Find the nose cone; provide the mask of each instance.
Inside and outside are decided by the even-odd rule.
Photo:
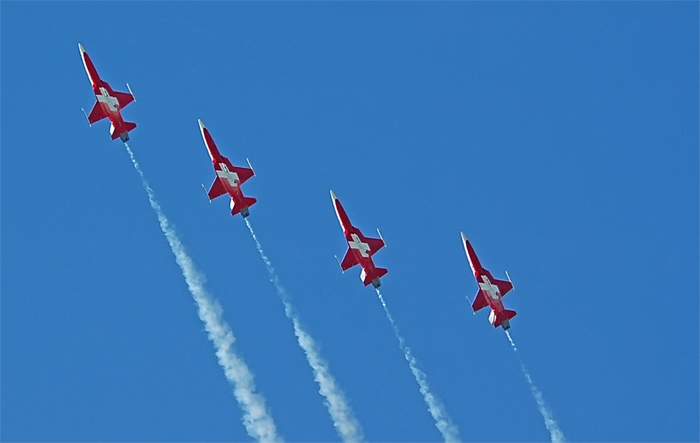
[[[463,232],[461,234],[466,254],[471,268],[475,275],[481,270],[481,265],[471,244]]]
[[[216,161],[220,156],[218,149],[210,134],[208,130],[204,125],[201,119],[198,119],[198,122],[203,139],[209,155],[212,161]]]
[[[335,211],[338,218],[341,226],[345,231],[350,224],[349,220],[339,200],[332,190],[330,192]]]
[[[99,80],[99,77],[95,68],[90,58],[82,45],[79,42],[78,46],[81,54],[81,58],[84,64],[87,73],[92,85],[94,86],[95,82]]]
[[[473,251],[470,243],[466,236],[463,232],[461,232],[461,236],[465,250],[466,253],[469,259],[471,265],[471,261],[472,257],[471,256]]]

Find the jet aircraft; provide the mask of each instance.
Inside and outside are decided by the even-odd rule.
[[[489,317],[490,323],[496,327],[502,326],[504,330],[510,329],[510,320],[516,315],[515,311],[505,309],[501,298],[514,287],[508,276],[508,281],[495,279],[488,270],[482,267],[474,250],[471,244],[463,232],[461,233],[462,239],[469,263],[479,286],[475,299],[471,306],[474,313],[489,305],[492,311]]]
[[[348,243],[348,249],[343,259],[339,264],[343,272],[348,269],[358,264],[363,268],[360,277],[366,287],[371,283],[375,288],[379,288],[381,284],[380,278],[386,274],[388,270],[384,268],[380,268],[375,266],[371,257],[380,249],[386,245],[378,229],[379,238],[369,238],[364,236],[359,229],[352,225],[342,205],[331,189],[331,197],[340,223]]]
[[[255,175],[251,165],[248,162],[249,168],[233,166],[227,157],[221,155],[213,139],[201,120],[198,120],[201,132],[206,146],[213,163],[214,168],[217,176],[207,194],[210,201],[224,194],[228,193],[231,199],[230,207],[232,215],[241,214],[245,219],[250,213],[248,208],[258,201],[254,198],[244,196],[240,187],[243,183]]]
[[[112,140],[119,138],[124,142],[129,141],[129,132],[135,128],[137,124],[130,122],[125,122],[121,115],[121,110],[135,99],[128,84],[129,93],[114,91],[107,82],[103,81],[99,76],[93,63],[81,44],[79,42],[79,48],[84,65],[90,80],[97,100],[89,115],[85,114],[90,125],[107,117],[111,123],[110,133]]]

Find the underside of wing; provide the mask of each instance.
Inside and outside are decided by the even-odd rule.
[[[340,265],[342,270],[344,271],[358,264],[360,264],[356,261],[355,256],[349,247]]]
[[[113,92],[113,96],[118,100],[120,108],[123,108],[133,101],[134,99],[133,95],[129,94],[130,93],[116,92],[117,91]]]
[[[92,124],[103,119],[107,117],[102,108],[102,107],[99,102],[96,102],[88,117],[88,121],[91,125]]]
[[[485,296],[483,291],[480,289],[477,293],[474,301],[472,304],[472,309],[475,313],[476,312],[485,307],[488,306],[488,303]]]
[[[503,296],[512,289],[513,289],[513,284],[509,281],[495,279],[494,283],[499,289],[501,296]]]
[[[249,168],[232,166],[233,165],[229,165],[229,167],[230,171],[235,173],[239,176],[240,184],[242,184],[252,177],[254,174],[253,170]]]
[[[212,200],[226,193],[226,190],[223,185],[220,179],[216,178],[209,191],[208,192],[208,196],[210,200]]]
[[[364,240],[369,246],[369,255],[371,256],[373,255],[385,245],[384,241],[382,239],[374,238],[364,238]]]

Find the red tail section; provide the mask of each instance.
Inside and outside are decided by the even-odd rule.
[[[244,205],[247,207],[249,207],[256,203],[258,201],[254,198],[250,197],[244,197],[243,200]]]
[[[494,327],[498,327],[502,325],[505,321],[509,320],[516,316],[516,311],[510,310],[505,310],[496,315],[495,317],[495,321],[492,322],[494,326]]]
[[[249,214],[248,208],[257,202],[256,198],[249,197],[242,197],[242,204],[234,204],[233,199],[232,202],[231,212],[234,216],[240,212],[245,219]]]
[[[388,270],[385,268],[379,268],[378,266],[373,274],[367,274],[363,268],[361,275],[362,279],[365,286],[367,286],[375,281],[379,279],[388,273]]]
[[[112,127],[112,131],[111,136],[112,140],[119,138],[126,133],[127,135],[125,140],[128,140],[128,132],[136,128],[137,124],[130,122],[125,122],[118,128]]]
[[[131,122],[124,122],[123,129],[128,132],[129,132],[136,128],[137,125],[135,123]]]

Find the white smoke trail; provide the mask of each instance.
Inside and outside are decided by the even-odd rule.
[[[233,393],[243,412],[242,421],[249,435],[259,442],[269,442],[282,441],[276,430],[274,422],[266,409],[264,397],[255,392],[254,377],[247,365],[235,352],[233,348],[235,338],[229,326],[222,318],[223,311],[221,305],[209,295],[204,286],[205,278],[197,269],[160,206],[129,146],[126,142],[126,148],[133,164],[141,179],[151,206],[158,218],[161,229],[168,242],[185,279],[189,290],[197,304],[199,318],[204,322],[208,337],[214,344],[217,357],[227,379],[234,387]]]
[[[460,438],[457,426],[453,424],[444,407],[440,400],[431,392],[429,387],[426,374],[419,368],[416,360],[412,354],[410,349],[406,344],[404,339],[401,335],[388,309],[381,293],[379,289],[375,288],[384,310],[398,340],[400,348],[404,353],[405,358],[409,364],[410,369],[420,387],[420,391],[423,396],[429,411],[436,423],[436,426],[442,435],[446,443],[453,442],[459,442]]]
[[[336,430],[344,442],[358,442],[364,439],[361,427],[343,393],[330,371],[328,364],[321,355],[317,345],[311,336],[303,327],[300,320],[291,303],[290,296],[282,285],[269,259],[264,252],[260,243],[250,223],[246,217],[245,221],[255,242],[258,251],[267,268],[270,280],[274,284],[277,293],[284,305],[286,315],[292,322],[298,343],[305,353],[307,360],[313,371],[315,380],[319,386],[319,392],[325,399],[324,403],[328,410]]]
[[[535,385],[529,373],[519,357],[518,360],[523,374],[528,382],[531,392],[538,406],[539,411],[543,417],[545,425],[550,434],[551,443],[556,443],[565,442],[565,437],[558,424],[554,418],[551,410],[547,405],[540,390]],[[517,352],[517,348],[513,340],[508,331],[505,331],[508,338],[515,352]]]
[[[506,330],[505,332],[515,352],[517,352],[517,348],[515,344],[508,331]]]

